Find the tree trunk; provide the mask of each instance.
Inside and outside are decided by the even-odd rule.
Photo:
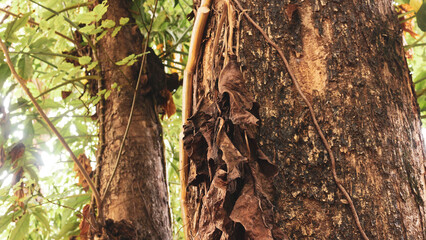
[[[352,199],[362,227],[369,239],[426,239],[425,212],[425,158],[418,104],[404,54],[400,28],[390,0],[368,1],[294,1],[282,0],[239,0],[248,13],[283,50],[304,93],[312,104],[320,126],[336,158],[337,175]],[[193,180],[188,183],[189,235],[197,240],[209,235],[213,239],[240,239],[241,235],[248,239],[281,239],[281,231],[291,239],[360,239],[361,235],[347,201],[333,179],[330,157],[315,128],[307,107],[293,84],[286,68],[277,53],[247,19],[234,13],[234,34],[232,44],[245,80],[245,85],[239,89],[248,89],[260,106],[260,124],[257,142],[262,150],[278,169],[278,174],[269,181],[258,182],[261,187],[255,185],[252,198],[258,201],[257,206],[250,204],[248,193],[244,189],[250,179],[241,177],[234,188],[243,190],[233,192],[229,160],[224,159],[223,149],[219,146],[219,153],[213,159],[205,155],[203,160],[191,156],[195,150],[187,143],[189,159],[189,179],[198,176],[198,181]],[[219,102],[215,115],[230,122],[227,134],[232,141],[238,142],[235,123],[230,116],[222,116],[227,111],[219,76],[219,91],[212,82],[224,66],[222,57],[225,32],[230,33],[229,23],[216,35],[225,1],[216,1],[208,21],[194,83],[196,108],[192,112],[206,114],[205,109],[213,102]],[[242,197],[251,211],[261,213],[261,218],[234,215]],[[210,194],[218,185],[214,182],[220,170],[226,171],[221,174],[223,201],[217,201],[218,194]],[[264,203],[265,198],[271,201],[274,214],[271,221]],[[262,238],[254,238],[256,231],[263,227],[271,230]],[[259,194],[259,189],[269,189],[268,183],[275,187],[272,193]],[[200,161],[205,161],[207,172],[203,180]],[[194,121],[201,119],[193,116],[192,124],[196,127],[205,125]],[[238,144],[234,144],[237,150],[250,161]],[[217,203],[211,210],[205,210],[211,202]],[[214,39],[220,37],[218,48],[214,46]],[[213,128],[216,140],[221,132]],[[202,226],[214,224],[213,230]],[[252,150],[253,142],[245,137]],[[220,215],[218,206],[226,209]],[[251,171],[254,180],[258,173]],[[209,138],[202,141],[209,143]]]
[[[158,59],[151,52],[147,59],[146,67],[142,76],[142,90],[139,90],[133,114],[133,118],[118,167],[103,201],[103,209],[106,220],[106,228],[110,236],[127,236],[131,239],[171,239],[171,222],[168,204],[168,194],[166,182],[162,134],[162,128],[156,111],[153,91],[146,90],[153,89],[148,83],[152,81],[153,75],[165,77],[163,66],[157,63]],[[129,117],[134,92],[140,69],[141,59],[132,66],[119,66],[114,63],[132,54],[140,54],[143,50],[143,37],[137,28],[129,10],[131,1],[121,0],[108,1],[109,8],[103,18],[113,20],[118,24],[121,17],[130,18],[130,24],[123,26],[116,36],[112,37],[110,32],[98,43],[99,61],[101,68],[105,88],[112,91],[105,103],[103,126],[105,130],[104,135],[105,140],[99,165],[100,193],[103,195],[116,165],[116,160]],[[118,87],[114,89],[110,88],[116,83]]]

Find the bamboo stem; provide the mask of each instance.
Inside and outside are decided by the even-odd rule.
[[[197,12],[197,15],[194,24],[191,39],[187,64],[184,72],[183,87],[182,121],[184,125],[191,115],[192,105],[192,90],[193,88],[192,83],[197,60],[199,53],[203,34],[210,10],[211,0],[202,0],[201,4]],[[188,226],[188,212],[186,199],[187,195],[186,187],[188,178],[188,157],[184,149],[183,142],[183,132],[181,132],[180,141],[180,170],[181,192],[181,198],[182,216],[185,239],[189,239]]]

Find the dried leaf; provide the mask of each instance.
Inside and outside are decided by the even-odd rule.
[[[289,21],[291,21],[293,16],[293,13],[297,10],[298,6],[297,4],[289,4],[286,6],[285,13]]]
[[[414,17],[415,13],[413,13],[415,12],[411,13],[399,18],[401,28],[403,31],[404,32],[408,33],[414,38],[418,37],[419,35],[414,30],[414,18],[411,17]],[[398,6],[399,10],[398,9],[398,14],[402,14],[413,10],[413,8],[408,4],[403,4]]]
[[[219,77],[218,88],[220,93],[223,97],[224,104],[226,104],[227,97],[229,96],[229,102],[230,107],[229,112],[229,119],[236,125],[247,125],[245,124],[257,125],[259,120],[253,113],[256,109],[253,98],[245,86],[245,81],[237,63],[236,57],[230,57],[229,63],[227,65],[222,71]],[[227,108],[224,105],[223,108]]]
[[[83,208],[81,221],[79,225],[80,233],[80,240],[86,240],[90,239],[88,237],[90,226],[90,222],[89,224],[88,220],[90,216],[90,204],[86,204]]]
[[[62,91],[61,94],[62,99],[65,99],[73,92],[69,91]]]
[[[87,192],[89,189],[89,185],[81,172],[78,168],[77,164],[74,163],[74,171],[76,171],[76,176],[79,180],[78,185],[79,185],[84,188],[82,189]],[[89,175],[91,174],[92,170],[92,168],[90,164],[90,160],[87,158],[85,154],[80,154],[78,157],[79,162],[81,163],[83,167]]]
[[[10,150],[9,155],[11,158],[11,162],[14,163],[15,161],[23,156],[25,151],[25,145],[22,143],[18,143]]]
[[[173,99],[172,94],[168,89],[164,89],[160,91],[160,95],[165,99],[164,103],[162,106],[163,111],[164,111],[168,118],[169,118],[176,113],[176,107]]]
[[[190,201],[195,202],[199,205],[191,219],[196,239],[280,239],[280,230],[274,227],[272,198],[273,188],[272,178],[277,174],[277,168],[263,153],[256,142],[258,127],[258,106],[245,86],[245,81],[234,56],[220,74],[218,86],[220,94],[215,103],[200,102],[194,114],[184,126],[184,146],[189,158],[189,167],[188,186],[196,186],[197,192]]]

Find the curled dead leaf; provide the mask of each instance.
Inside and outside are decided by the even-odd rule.
[[[74,163],[74,171],[76,172],[76,176],[78,179],[78,185],[79,185],[84,188],[82,189],[87,192],[89,189],[90,188],[89,185],[81,172],[78,168],[77,164]],[[92,173],[92,168],[90,164],[90,161],[85,154],[80,154],[78,157],[78,159],[82,165],[83,167],[89,175]]]
[[[164,89],[160,91],[160,94],[165,100],[162,106],[162,108],[165,114],[169,118],[176,113],[176,107],[173,98],[172,94],[168,89]],[[163,118],[164,114],[162,117]]]
[[[88,233],[89,235],[90,224],[88,221],[88,220],[90,216],[90,204],[86,204],[83,208],[81,221],[79,225],[80,233],[80,240],[88,240],[89,238]]]
[[[273,178],[278,172],[277,167],[264,155],[256,141],[259,121],[258,114],[258,104],[254,102],[253,98],[245,86],[245,82],[235,57],[231,56],[229,63],[225,66],[220,75],[218,85],[219,96],[214,103],[200,102],[195,112],[184,126],[184,146],[189,158],[189,167],[188,186],[194,186],[199,192],[195,194],[196,198],[187,201],[196,201],[201,208],[195,212],[191,219],[193,226],[195,239],[279,239],[280,230],[275,227],[272,201],[273,185]]]
[[[12,148],[9,153],[9,155],[11,158],[11,162],[14,163],[15,161],[23,156],[25,152],[25,145],[23,143],[19,143],[12,147]]]

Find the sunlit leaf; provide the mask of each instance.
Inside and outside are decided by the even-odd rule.
[[[8,213],[10,214],[0,216],[0,233],[2,233],[8,226],[12,221],[13,217],[17,215],[16,213]]]
[[[120,26],[121,25],[125,25],[129,20],[129,18],[125,17],[121,17],[119,21]]]
[[[108,6],[106,4],[108,3],[105,1],[103,1],[102,4],[99,4],[94,7],[93,12],[94,13],[96,17],[96,21],[97,21],[101,20],[102,16],[106,13]]]
[[[30,215],[28,214],[24,214],[16,223],[10,235],[10,240],[21,240],[25,239],[25,238],[28,233],[30,219]]]
[[[49,221],[47,216],[47,212],[42,208],[41,207],[37,207],[32,210],[32,213],[35,217],[37,221],[41,223],[44,227],[45,228],[50,231],[50,226]]]
[[[101,26],[101,27],[106,28],[111,28],[115,26],[116,25],[115,21],[110,19],[105,19],[107,20],[103,20]]]
[[[91,62],[92,58],[89,56],[82,56],[84,57],[79,57],[78,60],[80,65],[85,65]]]
[[[413,10],[417,12],[420,8],[423,2],[423,0],[410,0],[409,4],[413,9]]]
[[[152,31],[160,31],[160,29],[161,25],[165,22],[166,18],[166,13],[162,11],[163,12],[158,13],[158,15],[155,20],[152,26]]]
[[[21,28],[27,23],[29,18],[31,14],[31,12],[26,14],[25,14],[21,17],[16,19],[9,23],[8,24],[5,33],[5,37],[4,41],[8,41],[16,31],[17,31]]]
[[[121,26],[119,26],[115,28],[114,29],[111,35],[113,37],[115,37],[121,29]]]
[[[96,60],[94,63],[93,61],[90,65],[89,63],[87,70],[89,71],[96,67],[98,63]]]
[[[18,62],[17,69],[18,74],[23,78],[23,79],[28,80],[32,77],[33,71],[32,61],[29,55],[25,54],[23,55],[22,55]]]

